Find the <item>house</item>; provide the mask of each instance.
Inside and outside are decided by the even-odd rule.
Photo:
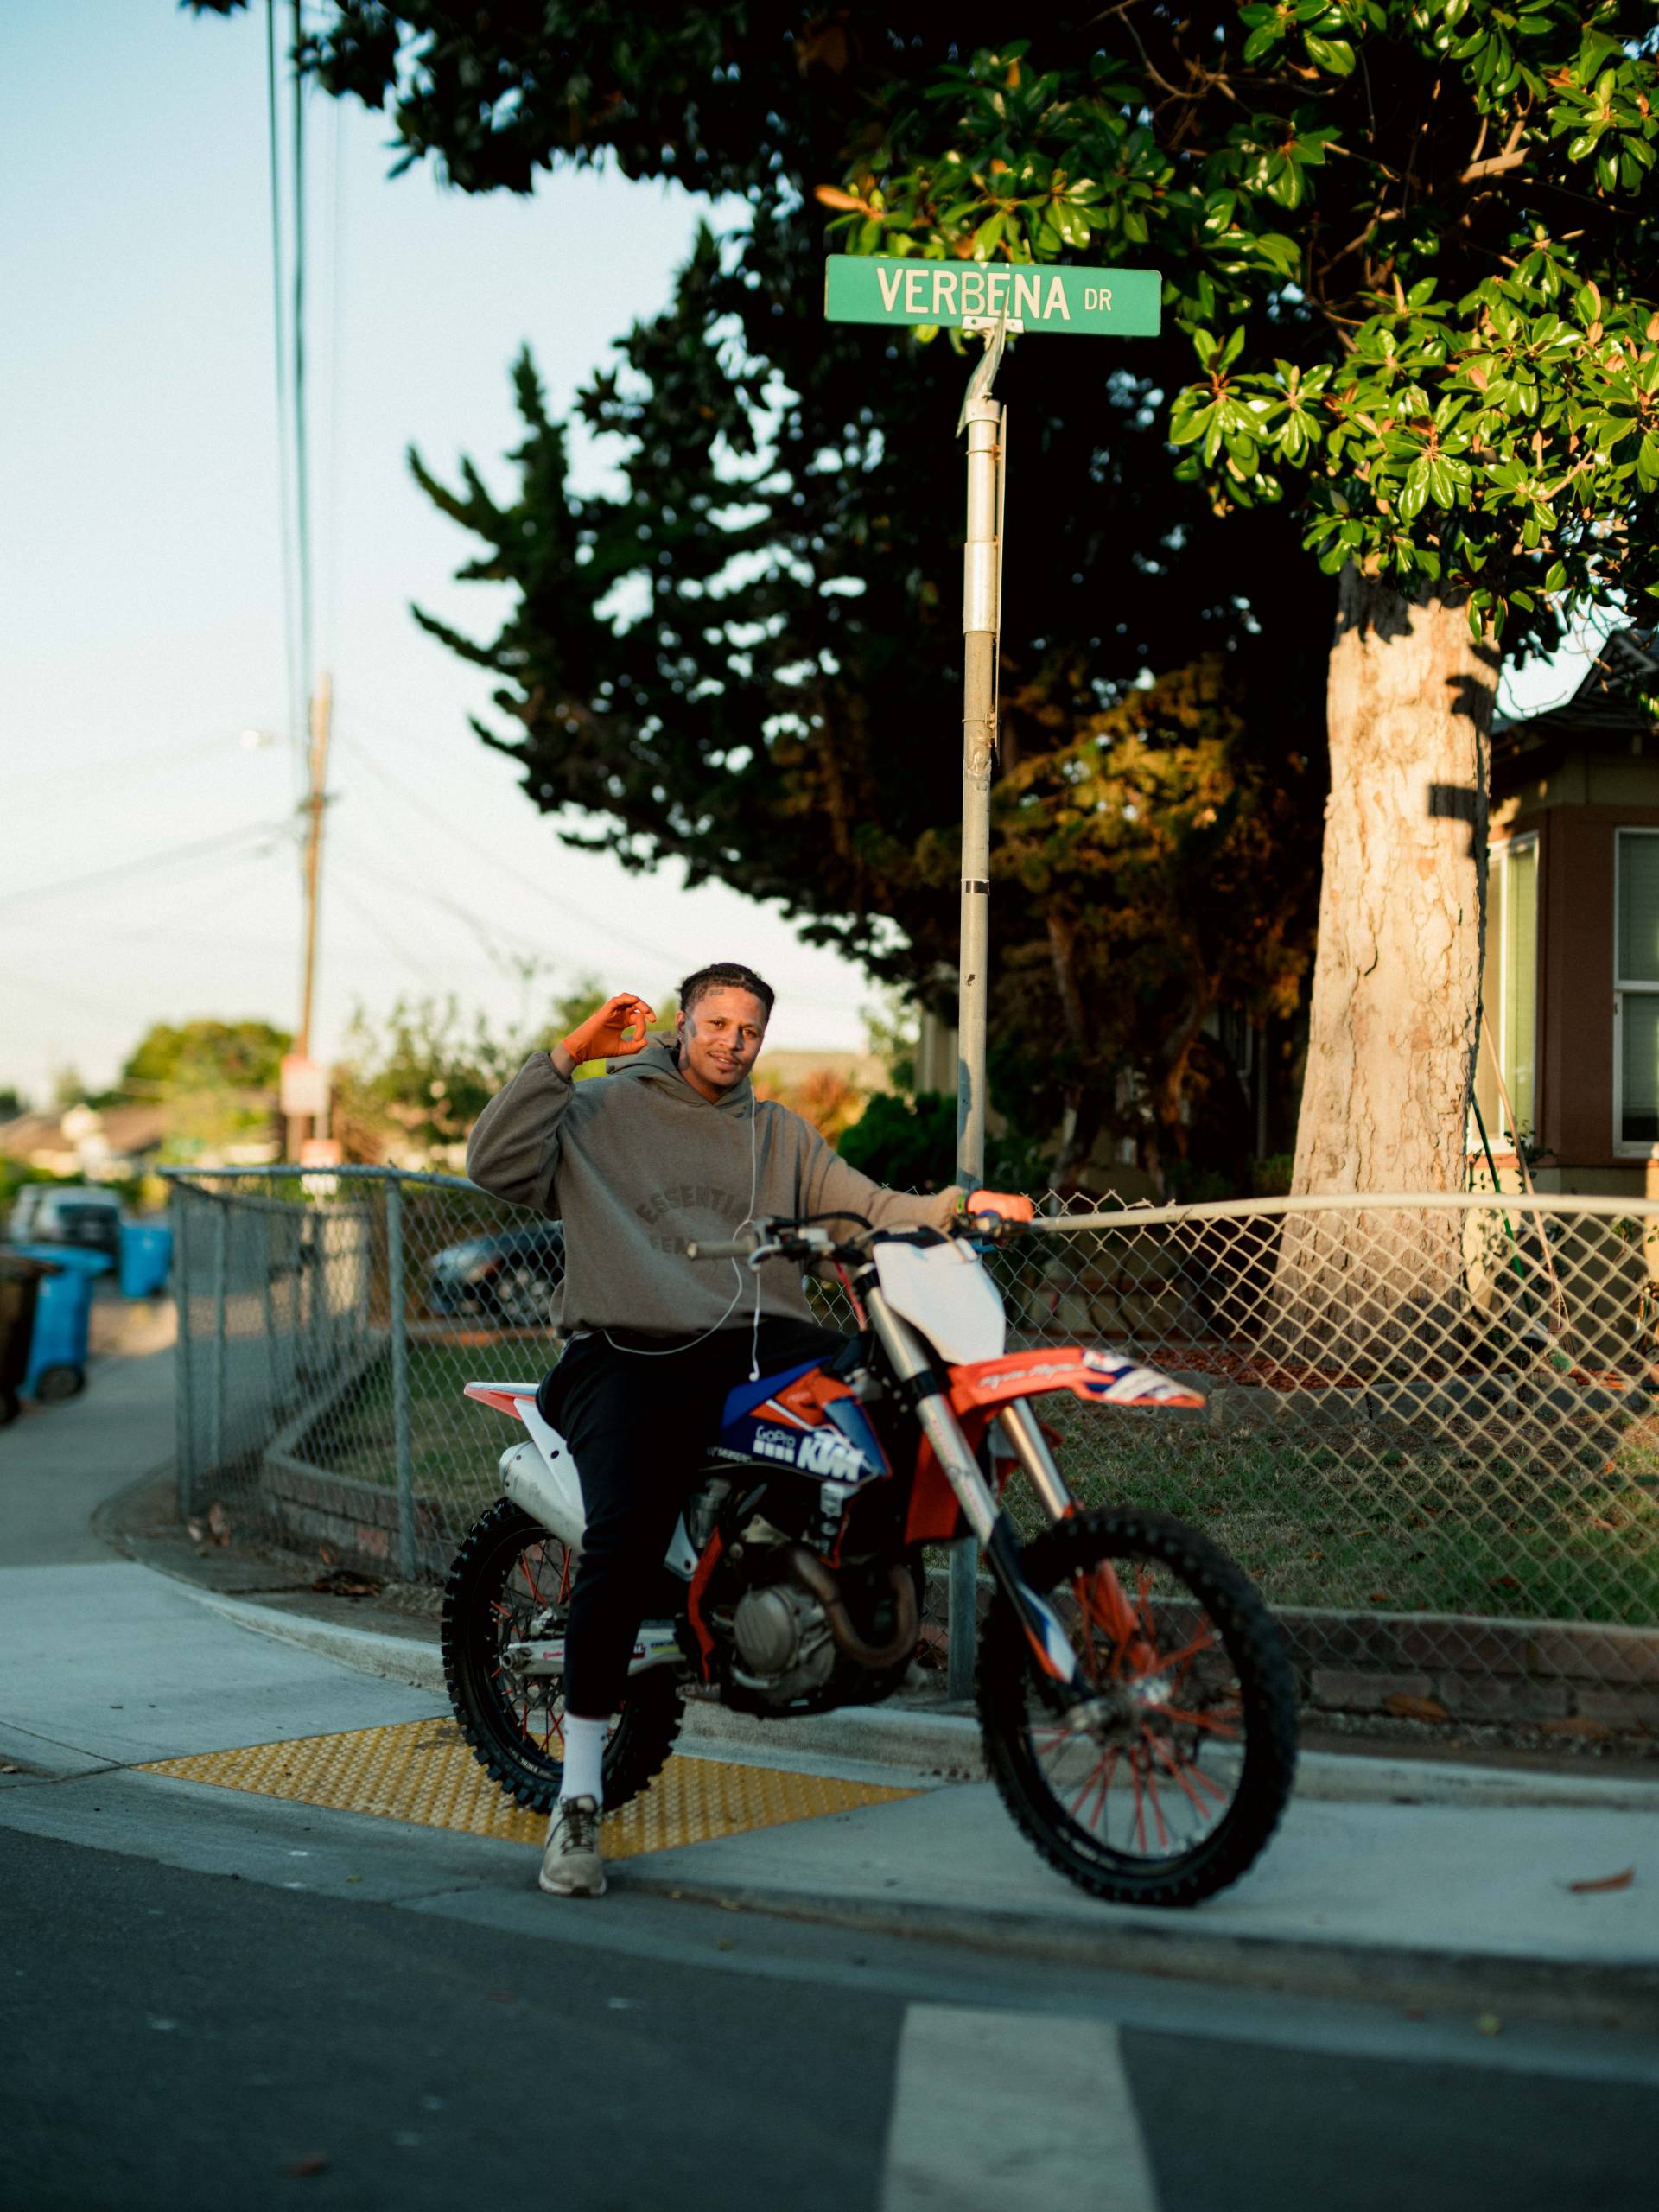
[[[1483,1027],[1474,1096],[1503,1182],[1512,1183],[1518,1137],[1539,1190],[1634,1198],[1659,1195],[1659,648],[1651,636],[1626,630],[1611,635],[1572,699],[1547,713],[1497,725],[1492,740],[1491,843]]]
[[[97,1182],[124,1179],[144,1173],[162,1158],[192,1160],[202,1165],[260,1165],[281,1157],[280,1140],[266,1134],[275,1127],[275,1098],[263,1090],[196,1096],[184,1093],[164,1100],[107,1103],[99,1108],[82,1101],[59,1112],[27,1113],[0,1123],[0,1158],[13,1160],[38,1172]]]
[[[0,1124],[0,1155],[45,1173],[99,1181],[128,1177],[143,1172],[158,1153],[166,1135],[164,1113],[159,1106],[147,1103],[118,1105],[100,1111],[83,1103],[70,1106],[60,1113],[26,1113]]]

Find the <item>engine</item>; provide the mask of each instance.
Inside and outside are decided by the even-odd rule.
[[[743,1586],[728,1611],[717,1607],[714,1624],[728,1641],[728,1700],[747,1709],[773,1711],[810,1704],[816,1710],[881,1692],[855,1685],[902,1669],[915,1648],[918,1623],[914,1584],[908,1567],[871,1560],[854,1569],[849,1591],[823,1560],[756,1516],[734,1550],[733,1563],[760,1573]]]
[[[739,1599],[732,1617],[732,1635],[738,1662],[733,1669],[734,1679],[773,1701],[785,1701],[811,1694],[827,1685],[836,1663],[836,1648],[824,1606],[815,1596],[790,1580],[749,1587]]]

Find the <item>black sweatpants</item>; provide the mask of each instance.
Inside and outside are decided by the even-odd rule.
[[[574,1453],[583,1498],[586,1529],[572,1592],[566,1633],[565,1691],[567,1712],[586,1719],[607,1719],[620,1704],[635,1637],[653,1598],[674,1525],[718,1427],[727,1392],[750,1375],[752,1331],[747,1325],[721,1331],[663,1357],[641,1356],[647,1340],[615,1331],[575,1339],[539,1388],[538,1407]],[[759,1328],[759,1371],[761,1378],[830,1357],[846,1338],[809,1322],[763,1319]]]

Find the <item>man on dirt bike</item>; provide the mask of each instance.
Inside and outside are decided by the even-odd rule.
[[[603,1894],[601,1762],[610,1718],[623,1699],[634,1641],[648,1612],[676,1521],[734,1384],[828,1355],[844,1340],[813,1320],[798,1268],[779,1258],[753,1269],[733,1261],[728,1276],[686,1258],[688,1242],[728,1238],[756,1217],[855,1213],[874,1224],[940,1226],[962,1209],[1029,1220],[1029,1200],[982,1190],[918,1196],[885,1190],[844,1162],[806,1121],[777,1102],[756,1100],[749,1082],[775,1000],[771,986],[741,963],[714,963],[684,979],[673,1038],[652,1039],[655,1012],[636,995],[619,993],[547,1053],[535,1053],[483,1111],[468,1141],[467,1173],[484,1189],[563,1220],[566,1263],[562,1324],[567,1348],[538,1392],[538,1408],[574,1452],[587,1520],[566,1627],[562,1796],[550,1819],[539,1885],[554,1895]],[[576,1067],[598,1058],[610,1062],[604,1077],[575,1084]]]

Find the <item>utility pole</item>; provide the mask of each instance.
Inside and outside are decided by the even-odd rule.
[[[295,1047],[296,1056],[305,1060],[310,1058],[315,991],[323,817],[327,804],[326,775],[332,722],[332,680],[328,671],[321,672],[310,704],[308,795],[302,808],[308,817],[304,870],[305,923],[301,1020]],[[297,1159],[309,1116],[289,1116],[287,1150],[290,1158]]]
[[[957,1181],[969,1192],[984,1182],[988,1107],[987,1077],[990,793],[997,728],[1006,410],[991,392],[1004,348],[1007,318],[1003,313],[986,332],[985,353],[970,378],[957,428],[967,434],[967,494],[963,611],[964,652],[958,1024]],[[950,1554],[947,1691],[956,1700],[971,1695],[977,1622],[977,1544],[970,1535],[957,1541]]]

